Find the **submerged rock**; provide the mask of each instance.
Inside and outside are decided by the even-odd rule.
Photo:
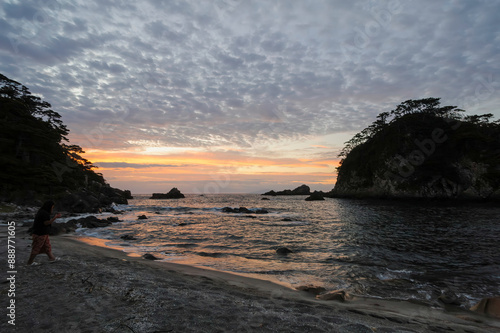
[[[147,219],[149,218],[145,215],[140,215],[139,217],[138,215],[138,220]]]
[[[267,214],[269,213],[267,210],[263,209],[257,209],[255,212],[245,207],[233,208],[229,207],[225,207],[220,211],[227,213],[233,213],[252,214]]]
[[[293,251],[285,247],[281,247],[276,250],[276,251],[277,254],[282,255],[288,255],[289,253],[293,253]]]
[[[459,306],[462,304],[461,303],[457,295],[453,292],[449,290],[445,290],[445,291],[441,293],[441,294],[438,298],[439,301],[446,305],[454,305]]]
[[[158,260],[160,259],[151,254],[147,253],[142,256],[144,259],[151,260]]]
[[[134,236],[130,235],[126,234],[128,235],[124,235],[120,237],[121,239],[126,240],[136,240],[136,238]]]

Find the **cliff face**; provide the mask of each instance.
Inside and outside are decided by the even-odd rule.
[[[488,117],[481,120],[480,117],[450,118],[428,113],[414,113],[402,116],[384,126],[365,142],[354,147],[345,157],[339,169],[337,182],[330,195],[336,197],[414,198],[477,199],[500,199],[500,124],[488,122]]]

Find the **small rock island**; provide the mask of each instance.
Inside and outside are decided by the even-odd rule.
[[[287,189],[282,191],[277,191],[272,190],[261,195],[275,196],[280,195],[309,195],[311,194],[310,187],[304,184],[292,190]]]
[[[174,187],[167,193],[153,193],[150,199],[176,199],[185,198],[184,194],[181,193],[178,189]]]

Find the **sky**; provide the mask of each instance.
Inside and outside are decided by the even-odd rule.
[[[5,0],[0,6],[0,73],[28,87],[32,93],[49,102],[70,130],[70,143],[80,145],[86,152],[83,156],[93,162],[111,185],[137,193],[167,192],[175,186],[185,193],[260,193],[271,190],[292,189],[306,183],[313,190],[331,191],[336,179],[337,156],[346,141],[373,122],[379,113],[391,110],[405,100],[439,96],[443,105],[456,105],[471,114],[493,113],[498,120],[500,116],[500,1],[392,0],[382,1],[298,0],[187,0],[183,1],[59,0]]]

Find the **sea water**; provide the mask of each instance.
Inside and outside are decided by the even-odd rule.
[[[105,243],[139,255],[150,253],[162,260],[199,266],[278,281],[293,287],[310,284],[324,287],[328,290],[342,289],[354,295],[422,301],[432,305],[442,293],[455,295],[464,307],[469,307],[482,298],[500,295],[500,208],[478,204],[454,205],[412,202],[329,199],[322,201],[305,201],[305,196],[284,196],[268,197],[252,194],[222,194],[200,195],[192,194],[183,199],[152,200],[145,196],[137,196],[126,205],[117,206],[124,213],[118,216],[122,221],[105,228],[93,229],[79,229],[76,234],[107,239]],[[224,207],[246,207],[252,213],[228,213],[223,211]],[[281,256],[275,250],[283,246],[294,252]],[[133,236],[136,240],[122,240],[123,235]],[[268,214],[256,214],[261,209],[267,210]],[[110,217],[110,213],[103,213],[98,218]],[[147,219],[137,219],[141,215],[146,215]]]

